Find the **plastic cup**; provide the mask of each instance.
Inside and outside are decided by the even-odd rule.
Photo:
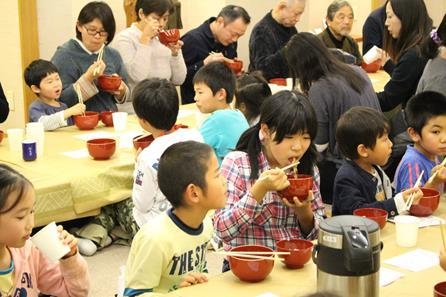
[[[417,217],[406,215],[399,215],[395,217],[396,237],[396,241],[398,246],[405,247],[411,247],[416,246],[417,242],[420,219]]]
[[[51,261],[54,262],[60,259],[65,255],[71,251],[68,245],[63,244],[59,237],[59,232],[57,231],[57,227],[55,222],[51,222],[32,237],[31,240],[36,247]]]
[[[37,122],[26,123],[26,138],[29,139],[34,140],[36,141],[37,149],[37,154],[38,156],[42,156],[44,151],[44,144],[45,132],[44,128],[43,123]]]
[[[112,116],[114,128],[116,132],[121,132],[125,130],[126,128],[128,112],[115,112],[111,114],[113,115]]]
[[[18,128],[11,128],[13,129],[8,129],[6,130],[8,137],[8,141],[10,150],[13,151],[20,152],[21,150],[22,142],[24,134],[24,129]]]
[[[380,53],[377,46],[373,46],[364,56],[363,54],[363,59],[365,63],[370,64],[379,59],[380,57]]]

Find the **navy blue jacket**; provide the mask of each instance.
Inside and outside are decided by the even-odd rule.
[[[379,166],[374,166],[381,178],[383,185],[385,197],[384,201],[377,201],[375,197],[377,189],[378,180],[372,175],[361,168],[354,162],[350,160],[346,160],[337,172],[334,183],[333,195],[332,216],[341,215],[352,214],[355,209],[368,207],[385,209],[389,214],[389,216],[393,216],[397,214],[397,209],[392,194],[392,190],[390,180]]]

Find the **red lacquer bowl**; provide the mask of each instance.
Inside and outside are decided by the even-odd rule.
[[[115,139],[105,138],[99,138],[95,139],[92,139],[87,141],[87,148],[90,155],[93,159],[98,160],[105,160],[110,158],[114,153],[116,149],[116,141]]]
[[[274,264],[274,259],[273,255],[263,254],[262,257],[267,257],[271,256],[271,260],[261,259],[246,258],[237,256],[228,256],[229,265],[233,274],[243,281],[250,282],[258,282],[264,280],[271,272],[273,268]],[[248,252],[246,251],[255,252],[273,252],[272,249],[265,246],[255,245],[242,245],[244,246],[239,246],[232,249],[231,252]]]
[[[298,174],[297,179],[294,174],[291,173],[287,175],[290,184],[288,187],[278,192],[281,197],[286,198],[289,202],[294,203],[293,197],[297,197],[301,202],[307,199],[309,192],[313,186],[313,177],[310,175]]]

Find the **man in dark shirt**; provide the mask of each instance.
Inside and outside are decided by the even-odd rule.
[[[249,40],[249,50],[250,60],[249,71],[260,70],[266,79],[277,78],[286,78],[290,76],[288,67],[284,55],[284,47],[293,35],[297,33],[295,26],[299,21],[305,7],[305,0],[280,0],[273,9],[260,20],[254,27]]]
[[[185,81],[181,86],[181,92],[182,104],[193,103],[195,94],[192,82],[194,75],[202,66],[214,61],[230,61],[237,57],[237,41],[245,32],[250,21],[250,17],[244,8],[233,5],[228,5],[221,10],[217,17],[212,17],[204,22],[203,24],[187,33],[181,38],[184,43],[182,50],[183,55],[187,68],[187,73]]]
[[[354,18],[353,9],[347,0],[335,0],[329,5],[327,9],[326,22],[327,26],[325,30],[318,35],[319,37],[328,48],[336,48],[354,56],[356,59],[356,64],[361,66],[362,60],[362,56],[359,50],[359,47],[356,41],[349,35],[352,29]]]

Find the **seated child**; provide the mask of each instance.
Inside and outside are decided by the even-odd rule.
[[[392,216],[406,212],[406,202],[413,192],[415,205],[423,195],[420,189],[412,188],[393,196],[390,180],[381,168],[388,160],[391,153],[392,143],[388,137],[389,124],[383,113],[368,107],[353,107],[341,116],[337,123],[336,138],[340,151],[346,158],[336,175],[334,184],[333,195],[332,215],[339,215],[352,214],[355,209],[367,207],[384,209]]]
[[[0,296],[38,296],[39,293],[62,297],[83,297],[88,296],[90,286],[87,262],[78,254],[76,246],[76,239],[59,225],[60,240],[69,246],[70,250],[62,259],[55,263],[46,258],[33,244],[29,239],[34,225],[34,210],[36,198],[35,192],[31,182],[18,172],[6,165],[0,163],[0,288]]]
[[[158,187],[157,173],[160,157],[167,147],[175,143],[188,140],[203,142],[203,138],[197,129],[178,128],[174,125],[177,119],[179,108],[179,98],[175,87],[172,83],[165,79],[154,78],[143,80],[137,85],[133,91],[133,106],[136,114],[143,129],[151,133],[155,140],[137,156],[134,174],[134,179],[132,197],[134,206],[133,209],[133,216],[139,228],[144,224],[171,207],[170,204]]]
[[[271,91],[268,83],[259,71],[255,71],[248,74],[244,74],[237,78],[236,84],[235,95],[235,107],[243,113],[247,120],[250,126],[254,126],[259,121],[260,115],[260,108],[264,101],[267,97],[271,96]]]
[[[81,114],[85,112],[85,105],[81,103],[76,104],[68,109],[66,104],[58,100],[62,91],[62,83],[57,69],[55,65],[49,61],[39,59],[30,63],[24,72],[24,78],[26,83],[37,96],[38,98],[32,102],[29,108],[29,122],[42,122],[45,130],[52,130],[69,125],[73,125],[73,121],[70,116]]]
[[[159,187],[172,206],[172,208],[151,220],[150,224],[143,225],[136,235],[132,243],[126,267],[124,296],[150,296],[168,292],[176,289],[208,281],[205,275],[207,271],[205,255],[207,246],[211,238],[213,231],[211,220],[207,214],[209,210],[221,208],[225,205],[226,197],[226,186],[224,178],[220,173],[217,159],[211,147],[203,143],[192,141],[187,141],[174,144],[167,148],[161,157],[158,170],[158,179]]]
[[[424,171],[421,181],[423,187],[436,189],[443,193],[443,186],[446,181],[446,167],[441,165],[441,158],[446,157],[446,97],[439,93],[431,91],[426,91],[413,96],[408,102],[405,108],[406,118],[408,126],[407,132],[415,144],[408,145],[406,151],[397,168],[395,176],[395,186],[397,191],[412,187],[416,181],[421,172]],[[432,180],[429,178],[436,172],[437,172]]]
[[[235,148],[237,142],[240,136],[249,126],[247,121],[244,116],[240,111],[232,109],[230,105],[233,99],[235,86],[235,77],[231,70],[221,62],[212,62],[202,67],[195,75],[193,81],[196,105],[200,111],[205,114],[212,114],[201,125],[200,130],[205,142],[213,148],[216,154],[220,164],[226,154]]]
[[[225,157],[221,166],[222,175],[226,178],[228,185],[228,199],[225,207],[217,210],[214,216],[214,227],[218,236],[223,242],[223,246],[226,251],[241,245],[252,244],[262,245],[275,249],[277,240],[301,238],[312,240],[317,238],[319,222],[325,217],[324,207],[319,189],[320,182],[318,169],[316,165],[316,150],[313,142],[317,132],[317,121],[315,113],[308,99],[300,93],[293,91],[281,91],[266,99],[262,105],[259,122],[244,133],[238,142],[235,151],[231,152]],[[312,175],[314,180],[313,187],[305,201],[301,202],[294,196],[294,204],[281,197],[277,191],[281,190],[290,185],[285,172],[279,168],[300,161],[298,168],[299,173]],[[223,271],[230,269],[226,260],[223,264]]]

